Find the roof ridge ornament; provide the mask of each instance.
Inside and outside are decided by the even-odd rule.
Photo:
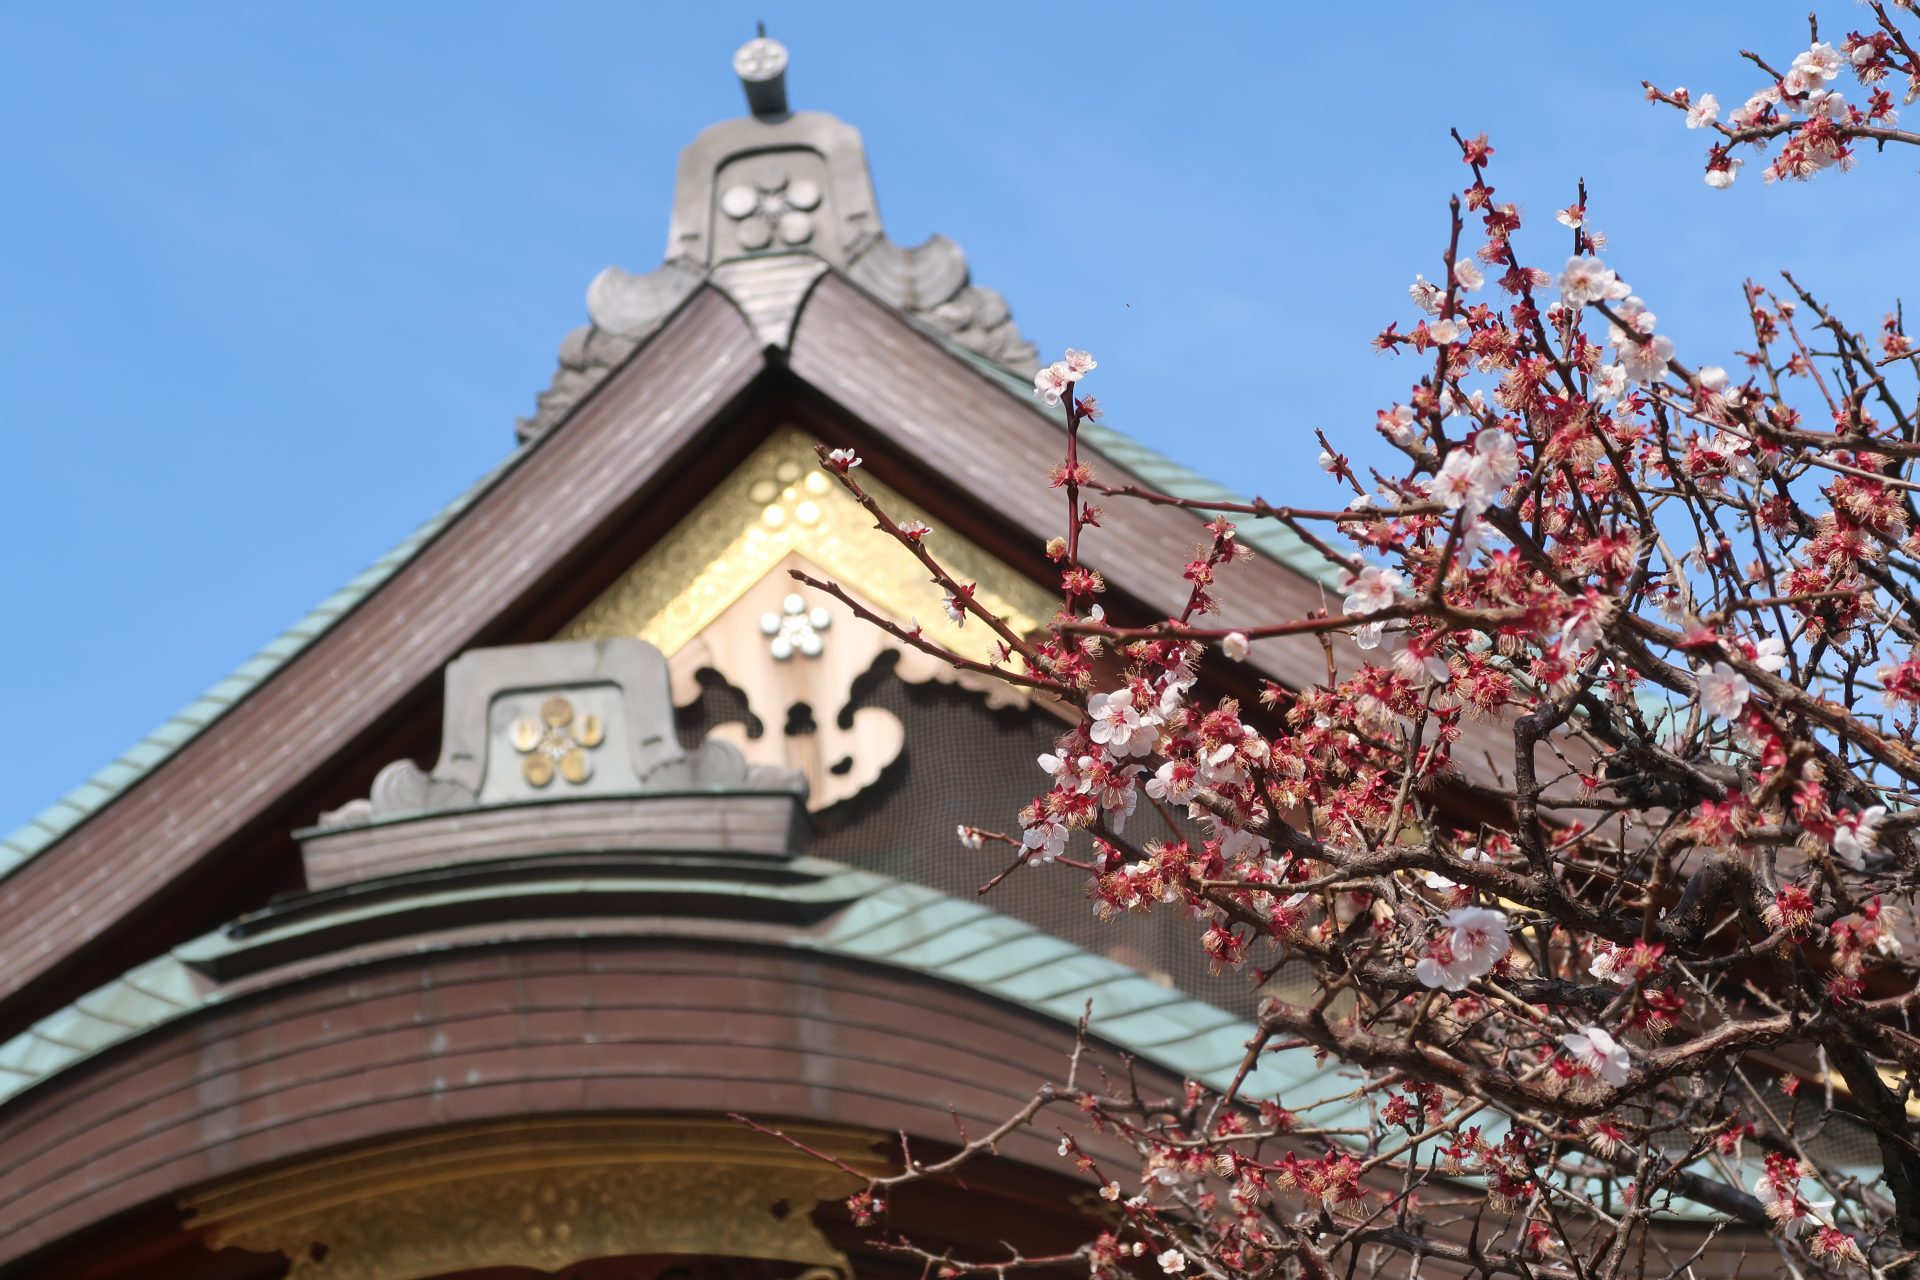
[[[811,283],[827,266],[839,270],[888,305],[1024,379],[1039,368],[1035,350],[1018,331],[1000,294],[972,285],[965,255],[956,243],[936,234],[917,247],[896,246],[884,233],[861,132],[830,113],[789,109],[785,79],[790,54],[762,28],[732,56],[751,114],[711,125],[681,152],[664,263],[644,275],[609,266],[590,283],[586,297],[591,324],[563,342],[559,370],[534,415],[518,424],[524,440],[559,422],[704,283],[711,283],[737,302],[767,346],[784,348]]]
[[[742,83],[750,112],[758,118],[780,117],[789,113],[785,76],[790,59],[785,45],[766,36],[765,23],[758,23],[756,37],[741,46],[733,55],[732,65]]]

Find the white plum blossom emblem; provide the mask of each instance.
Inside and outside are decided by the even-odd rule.
[[[736,183],[725,188],[718,199],[722,213],[735,224],[735,237],[742,248],[755,250],[767,248],[775,238],[788,245],[802,245],[812,238],[814,231],[812,212],[821,204],[822,194],[817,183],[804,179],[790,181],[784,171],[776,167],[762,171],[752,183]]]
[[[809,658],[816,658],[823,652],[824,642],[820,634],[831,625],[831,616],[824,607],[808,608],[803,598],[796,592],[785,596],[780,612],[767,611],[760,620],[760,629],[769,639],[769,650],[775,661],[788,661],[797,653]]]

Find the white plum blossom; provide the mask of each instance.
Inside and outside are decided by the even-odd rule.
[[[1398,570],[1368,565],[1352,580],[1342,610],[1349,615],[1364,615],[1380,611],[1393,605],[1404,579]]]
[[[1503,430],[1491,427],[1474,435],[1472,451],[1457,449],[1450,452],[1433,484],[1433,496],[1450,510],[1465,510],[1471,516],[1476,516],[1487,509],[1518,474],[1518,460],[1512,436]]]
[[[1411,645],[1396,652],[1392,658],[1393,669],[1409,681],[1418,682],[1424,678],[1440,684],[1448,683],[1452,679],[1453,673],[1446,660],[1437,653],[1427,649],[1417,649]]]
[[[1338,470],[1338,458],[1328,450],[1322,449],[1318,456],[1318,464],[1324,472],[1331,474]]]
[[[826,456],[830,464],[841,471],[849,470],[860,466],[862,461],[855,451],[851,449],[842,448],[833,450]]]
[[[1416,275],[1415,282],[1409,286],[1409,295],[1416,306],[1431,315],[1438,315],[1445,298],[1445,291],[1438,286],[1426,281],[1422,275]]]
[[[1720,103],[1712,93],[1706,93],[1690,104],[1686,114],[1686,128],[1697,129],[1713,123],[1717,117]]]
[[[1224,655],[1230,660],[1236,662],[1244,661],[1249,653],[1249,639],[1243,632],[1233,631],[1221,640],[1221,648]]]
[[[1629,985],[1633,980],[1633,967],[1624,962],[1632,953],[1631,948],[1619,947],[1604,943],[1596,945],[1594,957],[1589,966],[1589,973],[1596,978],[1622,986]]]
[[[1832,843],[1836,859],[1854,870],[1862,870],[1864,855],[1877,845],[1879,827],[1888,814],[1883,805],[1874,805],[1856,812],[1836,815]]]
[[[1082,379],[1097,366],[1097,362],[1087,351],[1071,348],[1067,348],[1062,362],[1070,379],[1077,381]]]
[[[1627,298],[1630,287],[1599,259],[1591,256],[1570,257],[1557,283],[1564,301],[1573,307],[1596,301],[1609,301]]]
[[[1784,668],[1786,661],[1786,645],[1784,639],[1776,636],[1763,638],[1755,643],[1756,654],[1753,660],[1754,665],[1766,672],[1776,673]]]
[[[1628,1051],[1605,1030],[1597,1026],[1588,1025],[1580,1032],[1561,1036],[1561,1042],[1578,1064],[1600,1076],[1607,1083],[1615,1087],[1624,1087],[1629,1077],[1631,1061]]]
[[[1486,974],[1510,950],[1509,919],[1504,913],[1487,908],[1463,907],[1448,911],[1444,918],[1450,933],[1435,943],[1416,965],[1416,976],[1424,986],[1456,992],[1464,990],[1473,980]]]
[[[1171,804],[1188,803],[1199,789],[1201,782],[1197,769],[1190,762],[1170,760],[1162,764],[1153,776],[1144,785],[1149,797]]]
[[[1461,258],[1455,262],[1452,273],[1454,279],[1461,288],[1470,291],[1480,289],[1484,283],[1484,275],[1480,268],[1469,258]]]
[[[1457,888],[1457,883],[1435,871],[1429,871],[1424,874],[1424,883],[1429,888],[1444,892]],[[1475,846],[1462,850],[1458,855],[1461,861],[1469,863],[1481,862],[1492,863],[1496,859]]]
[[[1486,412],[1486,401],[1484,392],[1476,387],[1464,400],[1457,399],[1450,388],[1443,388],[1440,397],[1442,410],[1448,417],[1469,416],[1479,418]]]
[[[1461,330],[1459,324],[1450,318],[1434,321],[1428,328],[1428,335],[1436,344],[1445,345],[1454,343],[1460,335]]]
[[[1091,720],[1088,735],[1092,742],[1105,747],[1116,759],[1147,754],[1159,736],[1160,720],[1157,714],[1142,714],[1134,705],[1134,690],[1130,686],[1111,693],[1096,693],[1088,699],[1088,712]]]
[[[1073,381],[1065,361],[1061,361],[1042,368],[1035,376],[1035,393],[1049,406],[1058,406]]]
[[[1732,186],[1738,170],[1745,164],[1742,158],[1725,157],[1718,166],[1708,168],[1703,176],[1706,184],[1715,189],[1724,190]]]
[[[1665,376],[1675,349],[1674,340],[1664,335],[1654,335],[1643,340],[1637,340],[1621,335],[1625,340],[1619,343],[1620,363],[1629,378],[1637,382],[1652,383]]]
[[[1728,123],[1737,129],[1749,128],[1758,122],[1770,106],[1778,104],[1782,98],[1779,85],[1771,85],[1754,94],[1739,108],[1729,115]]]
[[[1760,476],[1758,465],[1751,454],[1749,441],[1724,431],[1716,434],[1709,446],[1711,451],[1720,455],[1729,474],[1748,484],[1758,483]]]
[[[1072,785],[1079,781],[1081,770],[1091,765],[1091,757],[1082,756],[1077,761],[1063,750],[1057,753],[1043,753],[1037,759],[1041,768],[1053,778],[1057,784]]]
[[[1746,678],[1724,661],[1717,661],[1709,667],[1698,670],[1696,676],[1701,710],[1712,720],[1730,722],[1738,716],[1750,697],[1751,687]]]
[[[1163,1272],[1171,1275],[1183,1273],[1188,1265],[1188,1261],[1182,1250],[1170,1248],[1156,1256],[1156,1261]]]
[[[1192,675],[1168,679],[1162,688],[1157,705],[1157,713],[1163,721],[1171,718],[1183,705],[1186,695],[1194,683]]]
[[[1380,415],[1377,423],[1381,430],[1394,444],[1403,445],[1412,440],[1414,434],[1415,412],[1409,405],[1396,404],[1391,411]]]
[[[1596,371],[1592,383],[1593,394],[1600,400],[1609,401],[1618,399],[1624,394],[1628,383],[1625,367],[1617,363],[1601,365]]]
[[[1818,42],[1794,58],[1789,71],[1780,84],[1781,91],[1792,96],[1801,96],[1830,82],[1838,75],[1843,64],[1841,56],[1830,43]]]
[[[1049,863],[1065,852],[1069,834],[1068,828],[1053,816],[1043,816],[1040,821],[1024,830],[1022,838],[1022,848],[1034,862]]]
[[[972,827],[963,824],[957,827],[958,838],[963,847],[972,850],[978,850],[984,847],[984,838],[981,832]]]

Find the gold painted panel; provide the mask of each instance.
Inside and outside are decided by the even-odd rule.
[[[918,621],[928,638],[968,657],[990,660],[995,638],[977,622],[959,628],[944,615],[941,593],[913,556],[878,532],[857,502],[820,469],[810,438],[795,428],[784,428],[761,445],[687,517],[562,630],[556,640],[577,640],[635,636],[650,641],[671,658],[789,555],[797,552],[869,604],[903,624]],[[950,531],[936,527],[927,545],[958,580],[978,583],[976,598],[1026,633],[1052,618],[1058,600],[1041,586]],[[932,523],[927,513],[872,477],[863,475],[862,484],[895,520]]]

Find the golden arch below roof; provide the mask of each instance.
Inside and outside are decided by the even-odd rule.
[[[852,1280],[848,1259],[824,1238],[808,1211],[821,1201],[839,1199],[860,1186],[859,1178],[729,1119],[696,1117],[596,1116],[591,1118],[537,1118],[475,1125],[346,1150],[207,1187],[182,1202],[191,1226],[205,1229],[209,1246],[281,1253],[290,1259],[289,1280],[414,1280],[469,1268],[521,1266],[549,1272],[591,1258],[662,1254],[764,1259],[810,1267],[818,1280]],[[830,1126],[783,1126],[809,1146],[863,1172],[882,1173],[886,1166],[874,1153],[885,1135]]]

